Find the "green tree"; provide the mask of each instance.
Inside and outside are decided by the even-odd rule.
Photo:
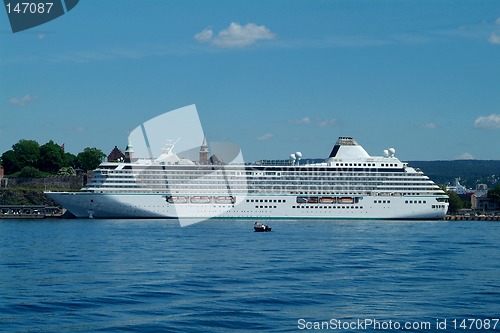
[[[11,174],[22,170],[24,167],[28,166],[36,168],[39,160],[40,154],[40,146],[36,141],[32,140],[26,140],[22,139],[17,143],[12,146],[12,149],[2,154],[2,159],[4,168],[6,174]]]
[[[75,155],[68,152],[65,152],[63,156],[63,167],[75,167],[76,156]]]
[[[40,156],[40,146],[37,141],[31,140],[26,140],[22,139],[17,143],[12,146],[12,149],[16,155],[17,159],[19,163],[19,170],[26,166],[37,167]]]
[[[452,191],[447,191],[447,195],[449,196],[449,211],[451,214],[455,214],[459,212],[459,210],[463,208],[464,207],[464,203],[456,193]]]
[[[76,157],[76,166],[86,171],[95,169],[101,163],[103,159],[106,155],[100,150],[96,148],[90,148],[88,147],[84,149],[84,151],[79,153]]]
[[[500,202],[500,184],[492,188],[493,189],[488,190],[488,197],[497,202]]]
[[[51,140],[40,147],[39,169],[46,172],[55,173],[64,165],[64,152],[61,146],[57,145]]]
[[[19,177],[26,178],[32,178],[41,177],[43,176],[41,172],[37,169],[33,167],[29,166],[25,166],[21,171],[19,174]]]
[[[11,174],[21,170],[20,164],[18,160],[17,155],[13,150],[8,150],[2,154],[2,165],[4,169],[5,174]]]
[[[59,175],[68,176],[76,176],[76,171],[70,166],[66,167],[63,167],[59,170],[57,174]]]

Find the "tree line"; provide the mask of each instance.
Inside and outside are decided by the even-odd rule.
[[[106,155],[100,150],[96,148],[86,148],[81,152],[75,155],[65,151],[63,146],[58,145],[51,140],[43,145],[34,140],[27,140],[23,139],[12,146],[12,149],[3,153],[0,158],[0,165],[3,165],[5,175],[11,175],[21,177],[38,177],[50,174],[75,175],[75,169],[81,169],[85,171],[95,169],[102,161]]]

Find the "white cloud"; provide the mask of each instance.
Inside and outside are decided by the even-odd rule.
[[[500,114],[492,114],[488,116],[481,116],[477,118],[474,122],[474,127],[477,128],[496,129],[500,128]]]
[[[256,138],[256,140],[261,141],[266,141],[271,139],[274,135],[271,133],[267,133],[263,135]]]
[[[75,131],[79,133],[83,133],[86,132],[86,128],[82,126],[77,126],[79,127],[74,128],[74,132]]]
[[[464,153],[460,155],[455,158],[457,160],[473,160],[476,158],[473,155],[467,152]]]
[[[47,35],[43,33],[39,33],[37,36],[38,39],[41,40],[45,38],[46,36]]]
[[[500,44],[500,37],[496,32],[492,32],[488,40],[491,44]],[[500,17],[495,20],[495,25],[500,25]]]
[[[205,28],[204,30],[194,36],[195,40],[196,40],[200,42],[207,42],[211,40],[213,36],[213,31],[209,28]]]
[[[434,129],[438,127],[437,126],[436,124],[431,122],[432,123],[427,123],[420,126],[422,128],[430,129]]]
[[[195,40],[205,43],[209,43],[212,45],[223,48],[241,48],[249,46],[260,40],[269,40],[274,39],[276,35],[263,25],[259,26],[253,23],[249,23],[243,26],[238,24],[239,23],[232,22],[227,29],[219,31],[216,36],[211,28],[206,28],[194,36]]]
[[[322,127],[333,126],[337,124],[337,120],[333,118],[332,119],[312,118],[308,116],[306,116],[301,119],[288,121],[290,122],[288,123],[299,125],[305,125],[314,124],[318,126],[318,127]]]
[[[303,118],[298,120],[292,121],[293,123],[298,124],[308,124],[312,123],[312,119],[309,117],[305,117]]]
[[[489,38],[488,41],[492,44],[500,44],[500,36],[495,33],[492,33]]]
[[[33,95],[26,94],[26,95],[20,98],[14,97],[9,100],[9,103],[15,105],[20,106],[24,106],[29,103],[36,99],[36,96],[31,96]]]
[[[318,126],[320,127],[324,127],[336,125],[336,119],[325,119],[323,120],[319,119],[318,122]]]

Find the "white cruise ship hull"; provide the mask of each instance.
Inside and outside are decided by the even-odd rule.
[[[169,203],[167,194],[125,194],[81,192],[47,192],[46,194],[78,218],[194,218],[198,219],[221,218],[271,218],[298,219],[302,218],[319,219],[434,219],[444,219],[448,207],[437,201],[436,197],[388,197],[372,196],[358,197],[357,202],[315,203],[297,203],[297,196],[285,195],[235,197],[235,203],[222,203],[208,202],[192,203],[188,196],[186,202],[178,203]]]

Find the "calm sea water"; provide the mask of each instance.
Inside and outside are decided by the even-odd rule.
[[[335,331],[335,327],[367,319],[376,320],[387,331],[404,331],[388,327],[389,323],[412,323],[410,331],[435,332],[441,322],[441,332],[478,331],[480,327],[452,327],[467,318],[493,331],[494,319],[500,317],[500,223],[491,222],[317,221],[272,221],[273,232],[254,234],[251,221],[212,220],[183,228],[175,221],[161,220],[56,220],[28,221],[0,220],[0,331],[11,332],[215,332],[255,330],[270,332],[306,331],[323,322],[325,330]],[[344,326],[343,332],[375,331],[374,327]],[[432,330],[422,324],[432,323]],[[500,331],[499,322],[494,331]]]

